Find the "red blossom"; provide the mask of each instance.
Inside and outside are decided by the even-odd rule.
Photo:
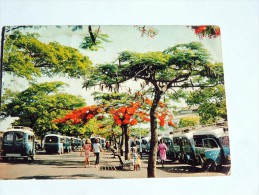
[[[215,38],[221,35],[220,28],[218,26],[202,25],[200,26],[191,26],[192,29],[194,29],[194,33],[200,37],[201,38],[206,37],[211,38]]]
[[[130,123],[131,126],[136,125],[138,123],[137,119],[132,119]]]

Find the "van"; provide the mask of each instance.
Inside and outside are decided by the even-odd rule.
[[[10,158],[22,158],[25,160],[30,160],[28,159],[34,160],[35,156],[35,136],[32,129],[28,127],[20,126],[14,126],[9,128],[8,128],[6,132],[3,133],[3,139],[1,156],[3,160],[7,160]]]
[[[197,156],[199,162],[201,166],[204,170],[208,170],[210,168],[215,171],[220,169],[222,165],[225,165],[230,164],[231,159],[230,158],[229,136],[228,133],[227,128],[217,127],[212,127],[211,129],[207,129],[198,131],[193,134],[193,136],[195,144],[195,152]]]

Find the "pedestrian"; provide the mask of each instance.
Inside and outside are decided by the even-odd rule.
[[[131,148],[133,149],[132,160],[134,168],[134,171],[137,171],[138,169],[138,160],[139,156],[137,152],[137,148],[135,147]]]
[[[167,147],[162,138],[160,141],[159,147],[158,145],[158,149],[161,161],[162,167],[164,167],[164,160],[166,160],[166,155]]]
[[[110,147],[110,145],[108,141],[106,141],[106,147],[105,145],[106,149],[107,151]]]
[[[85,144],[84,142],[83,148],[81,151],[80,156],[82,156],[83,149],[84,150],[85,155],[84,168],[85,166],[85,169],[87,164],[90,168],[90,159],[89,161],[90,157],[91,145],[91,141],[90,139],[86,139]]]
[[[95,143],[93,145],[93,151],[96,157],[95,166],[95,167],[99,167],[100,155],[100,153],[102,150],[101,146],[99,142],[99,139],[95,139]]]
[[[137,165],[136,168],[138,170],[140,170],[141,164],[141,155],[138,154],[138,156],[136,164]]]
[[[134,148],[137,147],[136,140],[136,136],[134,136],[134,138],[131,143],[130,145],[132,153],[134,153]]]

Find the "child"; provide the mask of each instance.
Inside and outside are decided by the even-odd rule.
[[[141,157],[138,153],[136,165],[136,170],[140,170],[141,162]]]
[[[137,152],[137,148],[135,147],[133,147],[133,161],[134,171],[136,171],[140,169],[140,157]]]

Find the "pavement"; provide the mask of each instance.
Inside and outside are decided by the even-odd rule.
[[[148,155],[144,154],[142,159],[140,171],[134,171],[132,165],[130,169],[124,169],[126,170],[119,169],[120,163],[118,157],[114,157],[111,151],[105,151],[100,154],[100,167],[95,167],[94,163],[95,157],[92,153],[90,158],[91,166],[84,168],[84,156],[80,156],[79,152],[66,153],[61,155],[55,154],[45,154],[44,151],[39,151],[35,157],[35,161],[29,162],[25,162],[21,159],[10,160],[6,162],[0,161],[0,179],[75,179],[110,179],[143,178],[147,178]],[[226,167],[220,172],[203,172],[201,168],[175,162],[172,162],[168,160],[163,168],[159,162],[156,167],[156,178],[181,177],[218,176],[225,176],[229,173],[230,167]]]

